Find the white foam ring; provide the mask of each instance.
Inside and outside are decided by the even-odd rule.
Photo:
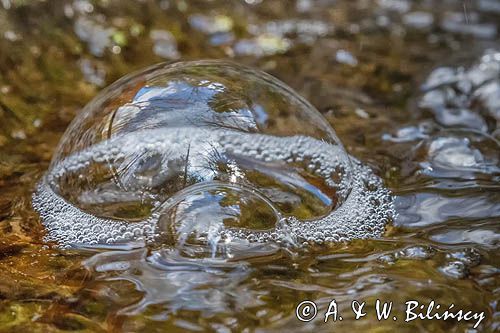
[[[335,187],[340,196],[348,198],[341,205],[325,216],[311,220],[303,221],[293,217],[287,217],[277,224],[276,229],[268,232],[254,232],[244,229],[221,229],[220,239],[244,239],[254,242],[274,241],[301,244],[305,242],[335,242],[380,237],[383,233],[386,225],[395,215],[391,193],[383,185],[382,181],[369,168],[352,158],[350,167],[349,161],[341,160],[338,147],[310,137],[303,136],[281,137],[224,130],[201,131],[194,128],[181,128],[174,131],[167,131],[160,129],[137,132],[112,138],[70,156],[55,165],[40,183],[33,197],[33,206],[39,213],[47,231],[46,241],[56,241],[64,248],[76,244],[112,244],[117,242],[134,241],[155,242],[157,225],[161,212],[153,210],[152,214],[143,221],[133,222],[122,221],[97,217],[83,211],[70,203],[54,191],[60,178],[69,172],[82,172],[92,161],[114,163],[145,149],[151,152],[177,151],[171,148],[177,144],[185,144],[184,140],[196,140],[196,136],[203,137],[198,142],[216,142],[218,152],[237,154],[264,161],[283,161],[290,162],[307,160],[312,172],[316,175],[322,177],[329,186]],[[336,184],[330,177],[339,167],[351,171],[350,177],[345,176]],[[205,150],[205,145],[201,144],[191,149]],[[196,151],[191,151],[191,156],[197,156]],[[197,168],[198,163],[193,163],[193,168]],[[210,172],[200,168],[199,172]],[[161,202],[154,205],[159,208]]]

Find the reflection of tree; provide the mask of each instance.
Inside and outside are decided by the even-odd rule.
[[[303,107],[298,99],[292,97],[290,92],[277,85],[272,79],[265,76],[261,77],[250,72],[242,70],[246,74],[236,73],[232,67],[218,64],[217,66],[193,66],[188,68],[178,67],[169,73],[165,73],[159,77],[151,79],[148,84],[138,91],[132,103],[141,110],[127,125],[128,130],[134,130],[185,125],[250,132],[266,130],[274,133],[278,132],[294,134],[301,131],[311,132],[311,129],[304,128],[304,120],[295,116],[301,114],[293,111]]]
[[[188,126],[234,129],[248,131],[248,129],[255,128],[255,121],[244,94],[235,92],[215,80],[195,78],[187,76],[182,79],[171,80],[163,85],[153,85],[144,87],[138,91],[132,103],[126,104],[119,108],[114,118],[114,126],[118,131],[127,132],[165,127]]]

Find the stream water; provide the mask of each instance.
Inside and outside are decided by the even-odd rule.
[[[318,331],[405,332],[497,332],[500,328],[500,54],[500,2],[493,0],[459,1],[356,0],[136,1],[36,1],[0,0],[0,332],[183,332],[187,331],[246,332]],[[97,164],[95,174],[69,169],[33,207],[32,199],[47,173],[80,149],[80,130],[66,133],[66,144],[56,148],[70,122],[102,89],[123,76],[162,61],[226,59],[270,73],[313,104],[337,134],[324,135],[322,121],[302,118],[268,133],[285,135],[288,128],[314,139],[313,149],[330,144],[345,148],[355,165],[338,173],[350,181],[375,175],[392,194],[395,215],[376,211],[377,218],[389,220],[381,237],[367,239],[327,238],[320,228],[313,229],[320,240],[275,242],[274,236],[251,242],[236,239],[221,250],[209,223],[203,227],[213,246],[201,246],[198,239],[180,239],[183,248],[130,241],[97,246],[100,238],[78,238],[71,227],[83,217],[58,214],[58,206],[43,205],[54,193],[66,199],[63,209],[69,202],[102,219],[114,218],[140,222],[152,213],[157,198],[171,195],[199,176],[214,181],[226,181],[177,164],[151,176],[150,171],[166,161],[154,154],[140,157],[137,174],[119,172],[121,184],[149,187],[152,195],[140,198],[102,181],[110,179]],[[251,181],[240,186],[215,185],[208,191],[203,186],[173,204],[176,212],[158,223],[171,232],[173,215],[186,214],[173,230],[190,230],[207,208],[228,227],[272,230],[282,214],[305,219],[321,219],[330,212],[346,206],[356,222],[367,213],[370,204],[356,212],[344,202],[349,195],[340,185],[304,171],[294,160],[288,166],[237,154],[234,148],[224,150]],[[406,302],[412,299],[426,306],[433,300],[443,307],[484,313],[484,319],[475,327],[477,320],[405,320]],[[297,318],[297,305],[306,299],[316,303],[318,316],[305,323]],[[377,320],[375,308],[376,300],[393,301],[393,319]],[[122,93],[112,106],[135,97],[139,102],[163,91],[133,89],[133,94]],[[240,147],[274,144],[255,137],[222,141]],[[279,139],[280,157],[299,141],[298,150],[307,156],[306,141]],[[257,125],[246,122],[246,113],[230,126],[258,126],[268,114],[252,107]],[[324,322],[324,315],[334,299],[344,320]],[[241,96],[221,94],[222,102],[211,107],[240,107]],[[171,133],[162,131],[154,135],[134,138],[141,146],[156,138],[169,143]],[[159,190],[155,186],[178,169],[177,185]],[[353,301],[366,302],[366,316],[356,320],[351,307]],[[115,129],[134,133],[135,124],[123,108],[125,122]],[[187,127],[176,133],[177,139],[196,137],[198,131]],[[254,102],[265,95],[253,86],[245,101]],[[122,152],[137,148],[117,139],[115,148]],[[152,127],[172,120],[145,117]],[[204,148],[180,144],[190,154],[200,153]],[[229,175],[239,175],[231,162],[223,166]],[[197,208],[222,197],[225,204]],[[111,199],[119,198],[131,205],[117,207]],[[251,214],[259,214],[266,223],[255,223]],[[178,80],[173,90],[183,91],[185,83]],[[296,224],[297,235],[308,234]],[[125,166],[138,162],[134,154]],[[109,153],[100,146],[92,151]],[[248,191],[249,184],[259,192]]]

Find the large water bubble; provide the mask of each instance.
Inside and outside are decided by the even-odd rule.
[[[219,243],[244,240],[248,242],[269,240],[293,242],[316,241],[337,241],[380,236],[392,213],[392,201],[388,192],[371,170],[348,156],[332,128],[311,105],[283,83],[264,73],[222,61],[199,61],[158,65],[119,80],[101,93],[75,118],[63,137],[47,173],[34,196],[34,205],[48,231],[47,241],[58,241],[61,245],[82,244],[86,245],[141,241],[179,246],[187,244],[208,244],[215,250]]]

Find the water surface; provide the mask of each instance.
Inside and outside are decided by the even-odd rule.
[[[343,311],[355,298],[372,304],[378,299],[394,301],[397,313],[403,313],[405,300],[416,299],[485,312],[486,318],[476,331],[491,332],[499,330],[500,194],[498,163],[500,67],[498,28],[500,9],[499,1],[407,1],[403,0],[357,1],[90,1],[27,1],[3,0],[0,13],[0,331],[54,332],[271,331],[389,331],[474,332],[470,323],[451,321],[378,321],[372,312],[357,322],[350,311],[344,311],[342,322],[324,324],[320,318],[305,325],[295,318],[295,306],[304,299],[315,300],[322,314],[334,297]],[[260,255],[248,257],[245,251],[234,247],[231,260],[189,261],[184,255],[142,249],[64,250],[44,242],[45,231],[31,205],[31,194],[49,164],[56,145],[70,121],[97,92],[126,73],[161,61],[190,60],[202,58],[226,58],[265,70],[293,87],[316,107],[332,125],[349,153],[372,167],[394,193],[399,214],[382,239],[314,245],[299,249],[288,249],[268,244],[252,251]]]

